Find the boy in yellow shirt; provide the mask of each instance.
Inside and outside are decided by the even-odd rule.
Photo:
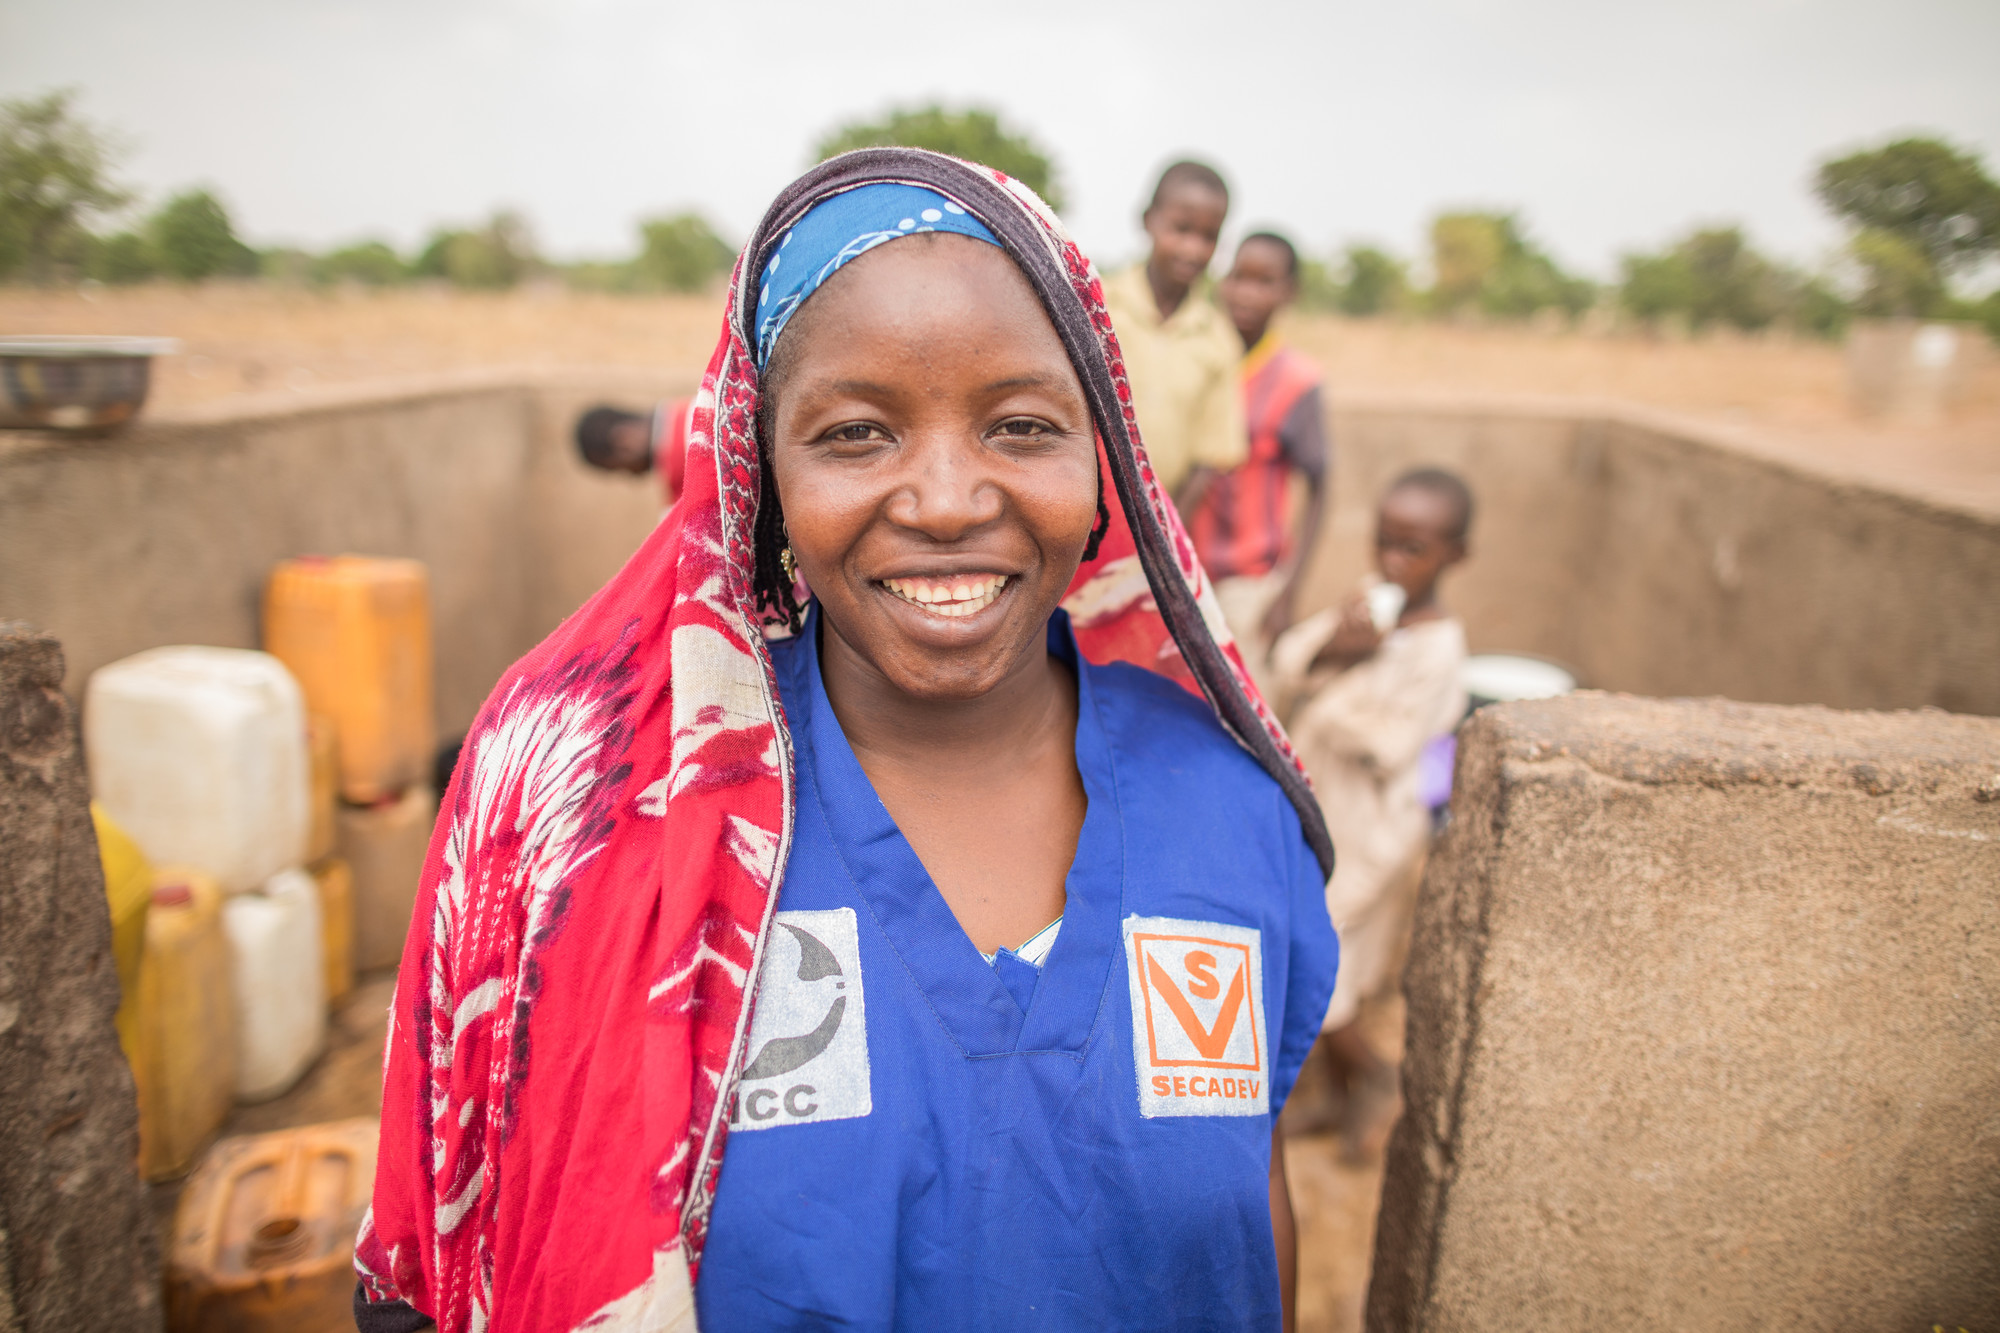
[[[1237,378],[1242,343],[1227,317],[1194,288],[1208,270],[1228,208],[1227,186],[1211,167],[1184,160],[1166,168],[1141,219],[1153,246],[1146,262],[1113,274],[1104,281],[1106,303],[1123,351],[1142,439],[1157,476],[1185,517],[1192,515],[1214,477],[1246,460],[1248,444]]]

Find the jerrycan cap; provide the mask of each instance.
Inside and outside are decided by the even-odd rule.
[[[189,906],[193,899],[193,889],[191,884],[184,880],[173,880],[157,884],[152,891],[152,902],[154,906],[168,908]]]
[[[312,1233],[301,1218],[287,1215],[273,1217],[260,1224],[253,1233],[247,1248],[247,1257],[252,1267],[263,1268],[277,1267],[294,1261],[303,1256],[311,1247]]]

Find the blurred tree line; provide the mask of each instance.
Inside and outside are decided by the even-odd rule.
[[[730,269],[735,252],[700,216],[687,213],[640,223],[638,254],[622,262],[557,264],[541,256],[525,219],[504,209],[476,227],[438,229],[417,252],[405,256],[384,240],[365,239],[316,254],[289,246],[257,250],[241,239],[224,203],[205,187],[177,192],[147,214],[131,216],[134,194],[114,181],[112,173],[119,146],[112,137],[75,114],[73,90],[61,90],[36,98],[0,102],[0,282],[132,284],[156,280],[196,282],[212,278],[260,278],[309,285],[352,284],[377,287],[429,280],[469,289],[502,290],[542,275],[593,289],[640,292],[701,290]]]
[[[1963,290],[2000,258],[2000,189],[1977,156],[1933,138],[1907,138],[1827,160],[1817,167],[1813,188],[1823,204],[1852,229],[1845,247],[1824,272],[1808,272],[1764,255],[1738,226],[1698,226],[1656,251],[1627,253],[1614,282],[1601,284],[1566,270],[1535,238],[1516,212],[1460,210],[1434,217],[1421,266],[1375,245],[1353,243],[1329,257],[1302,256],[1302,305],[1359,317],[1387,315],[1499,321],[1576,319],[1595,311],[1650,327],[1768,329],[1837,337],[1855,315],[1978,319],[2000,340],[2000,290],[1975,298]],[[183,190],[143,215],[134,214],[134,195],[112,179],[119,144],[76,114],[72,90],[0,103],[0,281],[125,283],[259,277],[302,284],[384,286],[427,280],[470,289],[502,290],[537,277],[614,292],[700,291],[729,273],[735,251],[700,214],[685,212],[639,223],[636,252],[627,259],[560,264],[543,257],[524,218],[503,210],[477,226],[439,229],[413,254],[371,238],[316,254],[293,248],[255,249],[239,238],[225,205],[207,188]],[[816,145],[817,158],[881,144],[924,147],[995,166],[1024,181],[1057,209],[1065,202],[1052,157],[988,110],[931,105],[837,127]]]
[[[981,109],[951,110],[935,105],[920,108],[894,110],[879,121],[856,122],[838,128],[823,138],[815,149],[816,162],[859,148],[896,146],[922,148],[992,167],[1026,184],[1052,208],[1060,213],[1066,202],[1051,156],[1025,135],[1006,128],[994,113]]]
[[[1736,226],[1697,227],[1657,251],[1625,254],[1616,283],[1602,286],[1568,273],[1533,243],[1514,214],[1453,211],[1436,217],[1429,231],[1430,287],[1415,286],[1408,263],[1373,245],[1351,245],[1331,261],[1307,260],[1301,277],[1304,304],[1354,315],[1400,314],[1517,319],[1549,312],[1572,319],[1590,309],[1608,309],[1648,327],[1676,326],[1695,331],[1724,326],[1750,332],[1775,327],[1836,338],[1855,315],[1979,320],[2000,341],[2000,290],[1971,298],[1957,289],[2000,253],[2000,189],[1977,156],[1931,138],[1909,138],[1826,161],[1816,170],[1815,192],[1825,206],[1853,230],[1828,272],[1807,272],[1763,255]]]

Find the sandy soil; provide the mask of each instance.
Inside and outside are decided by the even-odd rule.
[[[165,286],[85,292],[0,289],[0,334],[63,332],[165,335],[182,340],[182,353],[158,364],[153,404],[167,408],[233,396],[451,369],[508,364],[609,365],[700,370],[712,348],[722,309],[719,296],[612,296],[541,285],[503,294],[464,293],[438,288],[315,291],[261,286],[213,285],[194,289]],[[1835,345],[1781,336],[1711,335],[1693,340],[1510,326],[1477,327],[1309,316],[1292,320],[1293,339],[1324,364],[1336,390],[1577,395],[1625,399],[1749,430],[1781,453],[1859,471],[1887,482],[2000,502],[2000,350],[1978,345],[1980,365],[1948,418],[1928,424],[1887,422],[1863,416],[1849,401],[1844,353]]]

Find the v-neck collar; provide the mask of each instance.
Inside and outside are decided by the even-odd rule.
[[[977,950],[878,796],[852,750],[826,695],[818,659],[818,608],[809,611],[790,673],[793,697],[785,700],[807,761],[800,764],[799,804],[816,803],[826,820],[836,854],[861,899],[947,1032],[967,1057],[993,1056],[1032,1051],[1082,1052],[1098,1014],[1119,937],[1119,914],[1123,892],[1124,835],[1111,748],[1095,698],[1089,668],[1077,651],[1066,614],[1058,609],[1048,626],[1048,649],[1070,664],[1079,683],[1075,757],[1087,798],[1086,814],[1066,883],[1063,927],[1043,964],[1026,1012]]]

